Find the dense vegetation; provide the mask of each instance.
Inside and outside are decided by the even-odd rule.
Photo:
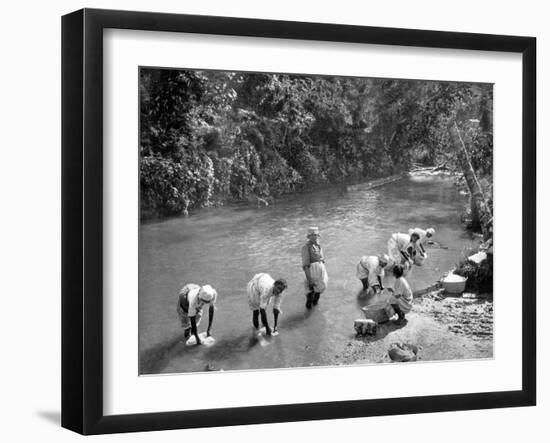
[[[252,201],[267,202],[275,197],[307,187],[370,179],[409,169],[413,165],[441,165],[452,170],[464,171],[469,164],[475,174],[485,179],[481,198],[490,206],[492,162],[492,85],[482,84],[363,78],[154,69],[140,69],[140,150],[141,214],[143,218],[189,213],[194,208],[223,204],[229,201]]]
[[[487,255],[487,258],[480,263],[478,263],[471,261],[466,258],[459,263],[454,273],[468,278],[466,282],[466,286],[465,290],[469,292],[474,292],[488,294],[493,294],[493,253]]]

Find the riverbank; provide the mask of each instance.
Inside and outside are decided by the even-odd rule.
[[[406,316],[407,322],[403,325],[397,325],[393,320],[379,325],[376,336],[372,337],[358,337],[348,340],[343,347],[336,352],[329,364],[334,365],[364,364],[377,363],[388,363],[392,361],[387,354],[393,343],[400,343],[417,346],[418,350],[417,361],[432,361],[488,358],[493,358],[493,303],[487,299],[470,294],[465,294],[461,297],[442,297],[439,291],[432,291],[414,299],[412,311]]]
[[[335,355],[332,363],[336,365],[388,362],[392,361],[388,352],[395,343],[411,346],[418,353],[412,358],[423,361],[487,358],[493,358],[493,308],[492,285],[489,293],[465,292],[458,295],[445,293],[442,282],[447,273],[434,284],[413,292],[413,310],[406,316],[407,321],[403,326],[391,321],[378,325],[377,335],[369,337],[357,337],[353,340],[349,340],[341,352]],[[490,263],[485,252],[480,252],[476,255],[485,254],[482,263],[489,263],[492,280],[492,259]],[[478,247],[478,251],[485,251],[483,244]],[[468,264],[473,259],[475,255],[467,259]],[[477,275],[472,275],[469,280],[474,280]]]

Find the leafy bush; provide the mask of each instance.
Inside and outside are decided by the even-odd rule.
[[[187,213],[194,208],[222,204],[230,200],[253,201],[255,197],[267,199],[310,186],[377,178],[409,168],[412,163],[430,165],[444,162],[449,168],[460,169],[456,148],[449,138],[448,123],[458,122],[475,169],[488,179],[482,185],[489,201],[491,195],[492,147],[492,85],[485,84],[337,77],[142,68],[140,72],[140,152],[141,214],[143,218]]]
[[[245,141],[237,148],[231,163],[230,188],[230,193],[233,198],[240,200],[244,200],[255,191],[258,177],[260,173],[260,158],[254,147],[249,143]]]
[[[493,290],[493,255],[488,253],[487,259],[478,264],[470,260],[465,259],[459,263],[454,273],[468,278],[466,285],[466,289],[467,291],[492,294]]]
[[[214,176],[213,161],[206,155],[193,156],[188,154],[179,161],[158,155],[142,156],[140,164],[140,189],[142,217],[146,218],[157,215],[167,216],[181,214],[187,214],[190,208],[210,206],[213,194]]]
[[[257,188],[258,195],[265,197],[271,196],[275,197],[292,192],[303,185],[304,181],[301,175],[293,168],[288,165],[287,161],[278,154],[273,152],[264,160]]]

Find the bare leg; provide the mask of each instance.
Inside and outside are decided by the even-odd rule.
[[[266,309],[260,309],[260,315],[262,323],[266,330],[266,335],[271,335],[271,330],[268,324],[267,317],[265,310]]]
[[[313,292],[309,292],[306,296],[306,307],[307,309],[311,309],[313,304],[313,296],[314,298]]]
[[[280,312],[278,309],[274,309],[273,311],[274,319],[274,323],[273,332],[277,332],[278,319]]]
[[[254,310],[252,314],[252,320],[253,324],[256,329],[259,329],[259,310]]]

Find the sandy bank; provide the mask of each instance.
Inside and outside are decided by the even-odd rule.
[[[377,335],[373,337],[353,337],[334,355],[331,364],[340,365],[392,362],[386,353],[392,344],[398,342],[415,345],[419,348],[418,361],[493,358],[493,309],[492,302],[485,299],[467,297],[449,297],[441,299],[434,293],[429,293],[414,300],[413,310],[407,315],[407,324],[398,326],[393,320],[379,325]]]

